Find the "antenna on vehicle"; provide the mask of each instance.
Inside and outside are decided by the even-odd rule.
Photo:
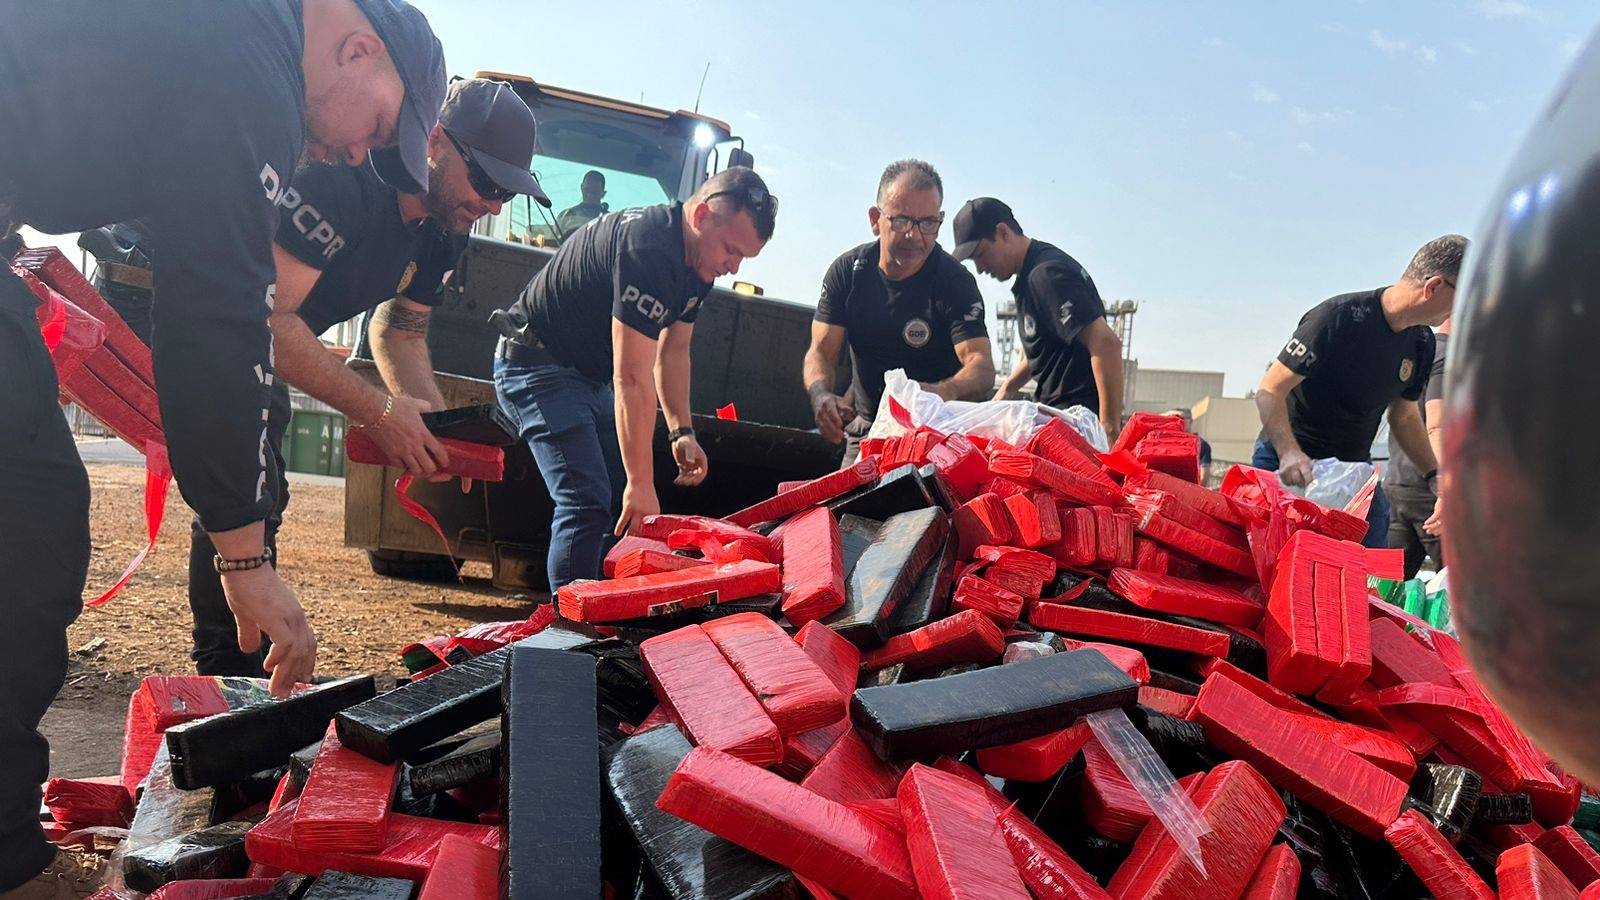
[[[708,60],[702,75],[702,79],[699,86],[693,111],[697,114],[703,93],[703,91],[711,62]]]

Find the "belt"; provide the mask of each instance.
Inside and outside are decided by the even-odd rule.
[[[153,280],[151,270],[137,266],[102,260],[96,263],[100,273],[108,281],[128,287],[150,291],[153,287]]]
[[[565,363],[557,359],[543,346],[531,345],[501,337],[496,344],[496,357],[517,366],[533,366],[552,365],[566,367]]]

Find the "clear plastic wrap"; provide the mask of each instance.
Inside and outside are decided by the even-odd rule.
[[[1187,793],[1180,789],[1165,764],[1120,709],[1109,709],[1090,714],[1085,719],[1098,743],[1136,790],[1203,876],[1206,872],[1200,849],[1200,839],[1210,831],[1210,825],[1202,819]]]
[[[1372,463],[1360,462],[1348,462],[1332,458],[1312,460],[1312,480],[1303,488],[1286,485],[1285,490],[1332,509],[1343,509],[1363,488],[1376,471]]]
[[[1109,446],[1096,412],[1077,405],[1063,411],[1029,401],[947,401],[921,388],[899,368],[885,373],[884,390],[868,438],[886,438],[906,433],[918,426],[926,426],[945,433],[1001,440],[1012,446],[1021,446],[1040,428],[1054,419],[1064,421],[1101,453]]]

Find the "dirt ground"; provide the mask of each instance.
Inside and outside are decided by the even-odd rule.
[[[372,572],[362,551],[343,547],[343,486],[320,478],[319,483],[292,482],[289,516],[279,539],[281,570],[300,596],[319,638],[318,675],[337,675],[365,672],[404,674],[395,650],[417,639],[456,631],[471,623],[525,618],[535,598],[510,596],[489,586],[487,564],[468,563],[462,584],[417,583],[380,577]],[[145,674],[191,674],[189,611],[185,592],[190,514],[174,486],[156,548],[122,594],[103,607],[86,610],[69,631],[70,666],[66,684],[41,726],[51,743],[51,776],[78,777],[116,774],[119,770],[122,732],[129,696]],[[88,467],[92,491],[91,515],[93,548],[87,595],[94,596],[113,583],[144,542],[143,496],[144,474],[141,466],[91,462]],[[99,860],[80,856],[79,893],[87,893],[94,883]]]

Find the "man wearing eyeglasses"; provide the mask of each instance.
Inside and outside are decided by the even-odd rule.
[[[598,578],[609,524],[618,535],[637,530],[646,516],[661,512],[654,485],[652,447],[658,398],[667,425],[680,485],[697,485],[706,478],[709,463],[690,426],[690,349],[698,311],[715,278],[737,273],[742,260],[756,256],[773,234],[777,202],[754,170],[736,166],[710,177],[686,203],[625,209],[599,217],[568,238],[509,308],[490,317],[503,336],[497,347],[493,374],[500,406],[519,424],[555,505],[546,567],[552,591],[578,578]]]
[[[534,115],[507,83],[482,79],[453,81],[427,140],[428,188],[420,192],[391,153],[374,153],[372,164],[358,168],[312,164],[300,167],[280,204],[274,251],[278,290],[270,321],[279,378],[342,412],[412,474],[427,478],[448,462],[448,453],[423,424],[420,414],[446,406],[434,378],[426,337],[431,310],[442,301],[445,282],[464,249],[472,224],[520,192],[550,205],[529,169],[535,138]],[[194,657],[200,675],[261,676],[264,648],[248,654],[239,649],[236,625],[211,562],[214,550],[197,522],[191,537],[189,599],[194,619]],[[375,308],[367,331],[384,387],[376,387],[350,369],[317,338],[330,327]],[[290,414],[288,392],[281,382],[274,390],[266,442],[279,474],[268,484],[276,505],[266,538],[271,547],[289,499],[280,450]]]
[[[1259,384],[1255,399],[1264,429],[1256,442],[1252,465],[1277,472],[1285,485],[1304,486],[1312,480],[1312,460],[1330,458],[1353,462],[1370,462],[1373,440],[1386,411],[1393,438],[1430,483],[1436,479],[1438,467],[1418,405],[1429,380],[1435,356],[1435,338],[1430,326],[1439,326],[1450,314],[1467,239],[1453,234],[1434,239],[1417,251],[1398,283],[1383,288],[1332,297],[1308,311]],[[1369,513],[1368,547],[1385,547],[1390,507],[1381,487],[1375,492]]]
[[[944,217],[942,180],[931,165],[920,160],[903,160],[890,164],[881,175],[875,204],[867,212],[874,240],[840,254],[825,273],[802,374],[819,430],[830,442],[845,443],[845,463],[853,461],[876,413],[887,371],[902,369],[925,389],[947,400],[986,400],[993,392],[995,375],[982,298],[973,275],[936,244]],[[833,393],[833,377],[840,351],[848,344],[854,371],[848,396]]]

